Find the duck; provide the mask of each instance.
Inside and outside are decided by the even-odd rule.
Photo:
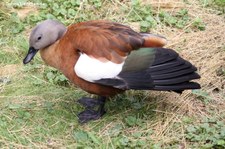
[[[39,51],[41,57],[46,64],[57,69],[65,75],[69,81],[88,93],[97,95],[97,98],[83,97],[77,100],[86,109],[78,114],[78,119],[80,123],[86,123],[90,121],[100,119],[106,113],[105,106],[106,100],[127,90],[142,90],[165,91],[171,91],[181,93],[185,90],[201,89],[200,84],[192,80],[200,79],[200,76],[197,72],[197,68],[188,61],[184,59],[174,50],[164,47],[167,43],[167,39],[163,36],[150,33],[137,32],[126,25],[106,20],[93,20],[72,24],[67,27],[59,21],[55,20],[45,20],[35,26],[30,33],[29,42],[29,49],[27,54],[23,60],[24,64],[28,64]]]

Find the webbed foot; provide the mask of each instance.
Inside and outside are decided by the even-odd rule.
[[[84,106],[86,107],[86,109],[80,113],[78,114],[79,122],[82,123],[86,123],[92,120],[96,120],[102,117],[106,112],[104,108],[105,102],[106,97],[105,99],[105,97],[101,97],[98,99],[96,99],[88,98],[85,97],[78,100],[78,102]],[[96,109],[95,111],[96,107],[98,107],[97,110]]]

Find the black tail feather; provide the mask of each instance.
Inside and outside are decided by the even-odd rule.
[[[154,90],[167,91],[169,90],[174,91],[181,91],[187,89],[199,89],[200,87],[200,85],[198,83],[194,82],[187,82],[183,83],[170,85],[163,85],[165,86],[156,85],[154,88]]]
[[[181,58],[175,51],[169,49],[165,49],[163,48],[161,49],[157,49],[156,51],[156,58],[155,56],[156,61],[153,64],[148,70],[150,74],[153,81],[153,86],[154,84],[153,90],[159,90],[170,91],[181,92],[186,89],[199,89],[200,87],[199,83],[191,82],[191,80],[198,79],[200,78],[199,74],[196,73],[197,69],[195,66],[194,66],[189,62]],[[164,55],[168,56],[167,60],[159,62],[160,60],[161,59],[166,57]],[[157,54],[162,52],[164,53],[162,58],[157,57],[158,56],[162,56],[162,54]]]
[[[198,69],[189,62],[187,61],[186,60],[185,64],[181,64],[179,67],[175,67],[171,68],[158,71],[151,72],[152,75],[157,75],[170,73],[185,69],[192,67],[196,68],[196,70]]]
[[[175,60],[167,62],[160,64],[159,65],[154,63],[154,65],[152,65],[149,69],[150,72],[154,72],[163,70],[168,69],[170,69],[176,67],[180,65],[183,65],[185,62],[182,58],[178,57],[177,60]]]
[[[162,80],[163,79],[173,78],[188,74],[193,72],[197,70],[196,67],[190,67],[187,69],[183,69],[173,72],[170,73],[170,72],[162,74],[153,74],[151,75],[152,79],[156,80],[158,79]]]
[[[165,52],[165,48],[158,48],[156,53],[155,56],[156,58],[153,65],[151,66],[155,66],[161,64],[165,64],[165,63],[170,61],[173,60],[178,57],[178,55],[175,51],[168,49],[167,48],[167,52]]]
[[[190,74],[186,74],[182,76],[174,78],[166,79],[167,80],[163,79],[153,80],[154,85],[169,85],[176,84],[188,81],[195,79],[199,79],[201,77],[196,73],[192,73]]]

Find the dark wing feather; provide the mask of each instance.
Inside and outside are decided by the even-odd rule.
[[[157,48],[153,49],[146,48],[145,51],[150,51],[145,55],[152,55],[150,56],[146,56],[150,58],[148,60],[145,56],[141,57],[140,58],[141,54],[136,54],[136,60],[132,62],[133,61],[126,61],[130,63],[123,66],[132,67],[132,63],[134,67],[130,72],[130,69],[123,69],[119,75],[115,78],[102,79],[95,82],[102,84],[112,86],[116,88],[124,89],[153,90],[158,90],[169,91],[171,90],[179,93],[186,89],[199,89],[200,85],[197,83],[191,81],[195,79],[199,79],[200,77],[196,72],[197,68],[187,61],[183,59],[174,51],[170,49],[161,48]],[[144,66],[141,70],[138,66],[140,66],[135,63],[142,62],[137,59],[141,59],[148,62],[148,66],[143,62]],[[139,52],[143,53],[142,48]]]

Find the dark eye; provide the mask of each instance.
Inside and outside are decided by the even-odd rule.
[[[36,39],[39,40],[43,37],[40,36]]]

